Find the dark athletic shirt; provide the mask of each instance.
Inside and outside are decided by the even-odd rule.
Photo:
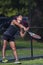
[[[14,36],[17,32],[18,31],[20,30],[18,26],[14,25],[10,25],[6,31],[5,30],[4,35]]]

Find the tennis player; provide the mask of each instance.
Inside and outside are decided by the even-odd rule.
[[[19,15],[16,17],[17,18],[12,20],[10,25],[6,31],[4,32],[3,37],[3,42],[2,55],[2,59],[3,57],[2,62],[8,62],[8,61],[5,57],[5,51],[7,44],[8,41],[13,52],[15,59],[15,63],[20,63],[20,62],[17,55],[16,48],[15,44],[16,44],[14,40],[15,40],[14,35],[18,32],[16,31],[20,31],[20,36],[23,37],[24,37],[26,31],[30,29],[29,28],[28,26],[27,28],[22,25],[21,22],[23,17],[21,16],[23,15]],[[25,32],[23,34],[22,28]]]

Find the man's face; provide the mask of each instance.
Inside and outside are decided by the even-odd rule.
[[[18,22],[20,23],[22,20],[22,16],[21,15],[17,17]]]

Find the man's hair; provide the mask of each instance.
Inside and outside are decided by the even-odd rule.
[[[19,16],[23,16],[20,14],[15,15],[18,17]]]
[[[17,19],[17,17],[22,16],[21,14],[17,14],[17,16],[16,14],[14,18]]]

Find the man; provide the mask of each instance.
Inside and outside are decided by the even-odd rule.
[[[28,28],[24,27],[21,23],[22,19],[22,17],[23,16],[19,15],[16,17],[17,18],[12,20],[10,25],[6,31],[4,32],[3,37],[3,42],[2,55],[3,59],[2,62],[8,62],[8,61],[5,57],[5,51],[7,43],[8,41],[10,44],[11,49],[12,48],[13,53],[15,57],[15,61],[16,59],[15,63],[20,63],[18,60],[18,58],[15,45],[14,38],[15,40],[14,36],[19,29],[21,37],[24,37],[25,33],[29,28],[28,26]],[[22,28],[25,32],[23,34]]]

